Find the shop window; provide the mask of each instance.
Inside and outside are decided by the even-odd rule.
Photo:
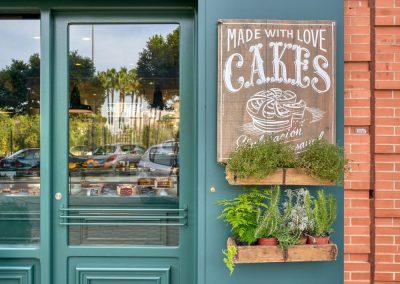
[[[0,51],[0,244],[35,244],[39,243],[40,209],[39,197],[40,193],[40,62],[40,21],[37,15],[2,15],[0,19],[0,36],[1,40]]]
[[[168,218],[167,211],[155,211],[164,208],[179,208],[179,167],[178,163],[179,135],[179,106],[180,102],[179,83],[179,26],[175,24],[123,24],[105,25],[69,25],[69,86],[70,90],[69,127],[69,145],[70,159],[69,164],[70,186],[69,207],[84,208],[106,208],[102,211],[82,211],[69,218],[71,222],[83,225],[69,226],[69,245],[157,245],[174,246],[179,244],[179,228],[168,223],[173,218]],[[154,215],[142,216],[141,211],[133,211],[140,208],[157,209],[149,212],[160,212]],[[143,225],[152,221],[155,225]]]

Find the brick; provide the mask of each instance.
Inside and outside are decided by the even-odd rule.
[[[398,253],[398,250],[396,246],[390,245],[377,245],[376,244],[375,249],[376,254],[393,254]]]
[[[377,227],[375,230],[377,235],[399,235],[400,231],[400,227],[390,227],[384,228],[386,227]]]
[[[369,197],[369,192],[367,191],[358,191],[346,190],[344,193],[345,199],[349,198],[356,199],[368,199]]]
[[[381,272],[388,271],[386,272],[400,271],[400,264],[387,264],[377,263],[375,266],[377,271]]]
[[[375,280],[380,281],[393,281],[394,279],[394,278],[392,273],[386,273],[376,272],[375,275]]]
[[[354,8],[359,8],[363,7],[368,8],[369,6],[369,2],[366,0],[348,0],[350,1],[345,1],[345,7]]]
[[[365,271],[369,272],[370,271],[370,267],[369,263],[345,263],[344,266],[346,271],[361,271],[359,272]]]
[[[393,262],[394,262],[395,259],[393,255],[375,255],[374,259],[376,263]]]
[[[375,111],[375,116],[378,117],[394,117],[395,115],[395,110],[392,108],[376,108]],[[392,130],[395,128],[391,127]],[[394,131],[393,132],[394,134]]]
[[[395,55],[392,53],[380,53],[375,55],[376,62],[394,62],[395,60]],[[351,38],[352,40],[352,37]]]
[[[370,24],[370,17],[368,16],[354,16],[350,17],[350,24],[353,26],[369,26]]]
[[[368,262],[369,260],[369,254],[350,254],[348,255],[350,259],[349,260],[353,262]]]
[[[376,81],[375,84],[375,88],[378,89],[400,89],[400,81]]]
[[[370,218],[358,218],[352,217],[350,220],[352,226],[369,226],[370,224]]]
[[[375,3],[375,7],[379,8],[388,7],[393,7],[393,2],[394,4],[393,0],[376,0]]]
[[[352,53],[350,57],[351,60],[356,61],[370,61],[371,59],[370,53]]]
[[[387,227],[388,226],[392,226],[393,224],[393,219],[391,218],[376,218],[375,221],[375,226],[380,227],[378,226],[383,226]]]
[[[358,8],[352,7],[345,7],[344,11],[344,15],[347,16],[362,16],[360,15],[369,16],[370,14],[370,9],[365,7],[356,7]]]
[[[376,15],[377,17],[382,16],[399,16],[400,14],[400,8],[377,8],[376,11]]]
[[[400,217],[400,209],[376,209],[375,212],[375,216],[378,217]],[[400,228],[399,229],[400,231]]]
[[[393,172],[395,169],[395,165],[392,163],[376,163],[375,166],[375,170],[378,171],[389,171]]]
[[[370,38],[369,36],[361,35],[347,35],[348,41],[348,43],[357,44],[369,44],[370,42]]]
[[[395,208],[395,204],[394,200],[375,200],[375,208],[380,209],[384,209]]]
[[[351,279],[354,280],[370,280],[370,273],[366,272],[354,272],[352,273],[351,274]]]

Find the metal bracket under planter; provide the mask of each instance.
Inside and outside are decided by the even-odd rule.
[[[325,245],[300,245],[290,246],[287,250],[283,250],[277,246],[237,246],[233,238],[228,238],[227,242],[227,246],[235,246],[237,249],[237,253],[233,263],[260,263],[283,262],[295,262],[318,261],[333,261],[337,259],[338,249],[336,245],[332,243]]]
[[[269,175],[261,179],[254,177],[240,178],[236,176],[232,171],[226,170],[226,179],[230,185],[333,185],[337,184],[333,181],[329,181],[312,177],[313,176],[308,175],[305,169],[287,168],[279,168]]]

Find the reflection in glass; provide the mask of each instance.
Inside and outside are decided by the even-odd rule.
[[[40,106],[40,59],[39,55],[40,47],[40,19],[0,19],[0,37],[2,41],[0,48],[0,177],[0,244],[35,244],[39,242],[39,230],[40,160],[40,122],[39,112]]]
[[[132,245],[178,245],[179,228],[170,223],[180,221],[173,216],[179,206],[178,196],[179,171],[179,26],[168,24],[132,24],[130,25],[71,25],[69,43],[70,92],[69,119],[69,169],[70,177],[69,188],[70,194],[69,201],[68,222],[75,225],[69,226],[69,243],[73,245],[125,244]]]

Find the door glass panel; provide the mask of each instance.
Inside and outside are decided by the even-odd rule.
[[[1,40],[0,51],[0,244],[35,244],[39,243],[40,207],[39,197],[40,193],[40,120],[39,114],[40,106],[40,22],[39,17],[30,16],[13,16],[6,19],[0,17],[0,36]]]
[[[179,26],[175,24],[120,24],[106,25],[69,25],[69,202],[63,218],[69,225],[69,245],[152,245],[175,246],[179,244],[179,192],[179,107],[180,103],[179,82]]]

